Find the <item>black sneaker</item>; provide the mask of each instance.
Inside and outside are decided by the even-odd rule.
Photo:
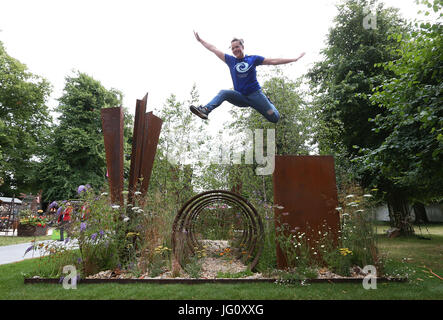
[[[201,118],[205,120],[209,119],[208,118],[208,113],[209,113],[206,107],[204,107],[200,106],[196,107],[192,105],[190,107],[191,112],[195,114]]]

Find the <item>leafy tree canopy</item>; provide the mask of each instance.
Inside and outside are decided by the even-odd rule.
[[[43,197],[45,201],[60,200],[74,197],[78,186],[88,184],[95,188],[103,187],[106,177],[106,161],[102,131],[101,114],[100,110],[103,108],[120,106],[122,102],[122,94],[114,89],[108,90],[97,80],[86,74],[78,72],[74,75],[66,77],[66,82],[63,95],[59,100],[59,104],[55,111],[60,112],[59,124],[54,128],[50,143],[46,151],[45,157],[41,165],[41,180],[44,192]],[[131,126],[132,118],[125,109],[125,137],[127,142],[132,134]],[[130,148],[127,143],[125,147],[126,153],[130,153]],[[130,155],[125,158],[129,159]]]
[[[443,82],[443,45],[442,36],[441,13],[439,18],[433,23],[416,22],[408,35],[394,34],[390,37],[399,41],[400,47],[397,51],[401,56],[398,60],[376,64],[378,68],[389,71],[392,76],[385,79],[374,91],[369,97],[375,109],[383,110],[372,121],[375,133],[388,132],[387,136],[382,143],[372,148],[362,148],[363,156],[358,160],[366,170],[380,173],[374,179],[373,184],[380,183],[379,175],[387,179],[397,188],[405,190],[410,198],[425,201],[442,199],[443,195],[441,184],[443,180],[443,101],[442,96]],[[436,12],[440,11],[442,5],[441,1],[436,1],[432,4],[425,0],[426,4]]]
[[[41,156],[45,140],[48,134],[51,121],[46,103],[51,91],[51,86],[46,80],[28,71],[26,65],[8,55],[2,43],[0,41],[0,176],[3,182],[0,186],[0,194],[8,196],[17,195],[22,192],[27,193],[39,188],[36,182],[36,164]]]

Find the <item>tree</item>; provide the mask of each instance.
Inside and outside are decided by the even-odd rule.
[[[198,147],[201,145],[203,138],[201,134],[207,124],[198,120],[188,109],[191,104],[197,105],[199,98],[198,90],[194,84],[191,90],[189,99],[185,102],[177,101],[177,97],[173,94],[167,99],[162,108],[158,111],[158,115],[163,121],[162,127],[152,174],[149,191],[151,195],[158,193],[163,197],[163,201],[169,201],[179,206],[183,204],[193,195],[198,188],[199,180],[197,176],[202,174],[199,170],[202,166],[198,162]]]
[[[386,138],[381,143],[370,148],[364,148],[360,151],[364,154],[358,159],[364,169],[373,172],[373,183],[389,185],[393,189],[401,190],[414,203],[416,208],[423,207],[420,203],[435,200],[440,202],[443,198],[443,192],[441,186],[443,179],[443,101],[442,97],[443,85],[441,80],[443,76],[443,43],[442,38],[443,30],[440,16],[435,23],[423,23],[416,22],[413,30],[408,35],[396,34],[391,36],[399,42],[400,47],[397,51],[400,55],[400,59],[376,65],[381,69],[389,71],[393,76],[385,79],[374,91],[370,96],[370,100],[374,103],[376,109],[383,110],[372,121],[375,132],[387,132]],[[442,7],[441,1],[434,1],[433,5],[427,1],[423,1],[437,13]],[[398,208],[393,207],[394,214],[398,212]],[[398,219],[405,220],[404,216],[400,215]],[[383,175],[383,182],[378,178]]]
[[[373,121],[367,120],[382,117],[387,113],[385,109],[375,107],[369,97],[372,93],[372,89],[378,86],[386,79],[392,77],[393,71],[377,67],[379,63],[391,63],[402,55],[397,51],[399,44],[394,35],[405,35],[409,28],[404,21],[398,17],[398,10],[391,8],[384,9],[382,4],[378,5],[375,13],[376,23],[376,28],[370,27],[366,24],[368,16],[368,9],[375,2],[364,0],[347,0],[339,5],[334,27],[330,29],[327,40],[327,46],[322,52],[324,56],[324,60],[316,64],[309,74],[315,96],[314,103],[319,124],[317,128],[317,139],[321,153],[326,152],[336,155],[338,168],[337,172],[344,174],[338,181],[357,180],[365,187],[373,186],[374,178],[377,177],[379,189],[387,193],[386,197],[389,207],[401,212],[401,216],[406,217],[409,213],[407,202],[407,196],[402,188],[392,184],[390,180],[375,170],[370,170],[351,160],[359,156],[360,148],[375,148],[381,144],[389,134],[390,128],[381,128],[375,133],[376,126]],[[410,224],[406,221],[401,227],[402,232],[407,233],[411,231]]]
[[[103,187],[106,177],[106,158],[105,154],[100,109],[108,107],[117,107],[121,105],[123,95],[115,89],[108,90],[102,86],[100,82],[81,72],[67,77],[63,95],[59,100],[59,105],[55,110],[61,114],[58,119],[59,123],[54,129],[50,138],[50,143],[45,151],[45,155],[40,167],[42,187],[44,191],[43,196],[45,201],[66,199],[74,197],[78,186],[88,184],[95,188]],[[125,109],[125,141],[129,141],[129,137],[132,136],[132,118]],[[125,148],[126,159],[130,159],[130,145],[125,143]],[[130,166],[126,160],[125,172],[127,177]]]
[[[36,165],[44,147],[44,142],[47,135],[51,120],[46,102],[51,91],[51,86],[46,80],[28,71],[25,65],[8,55],[1,41],[0,44],[0,176],[4,183],[0,187],[0,195],[10,195],[37,191],[39,187],[36,182]]]

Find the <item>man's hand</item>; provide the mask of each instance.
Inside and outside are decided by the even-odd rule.
[[[212,52],[223,61],[225,61],[224,53],[211,44],[207,43],[206,41],[202,40],[197,32],[193,31],[196,38],[205,48]]]
[[[197,40],[197,41],[201,42],[201,38],[199,37],[198,33],[194,31],[194,34]]]

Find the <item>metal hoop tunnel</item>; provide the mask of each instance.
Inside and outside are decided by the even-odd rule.
[[[264,237],[264,230],[262,220],[254,207],[243,197],[235,193],[223,190],[213,190],[198,194],[186,202],[179,211],[174,220],[172,228],[172,247],[175,258],[178,252],[178,241],[182,241],[191,254],[195,253],[195,248],[200,248],[201,246],[195,236],[195,226],[203,212],[203,210],[215,203],[224,203],[230,205],[239,209],[242,227],[242,234],[240,238],[239,245],[247,253],[242,260],[245,263],[249,264],[249,269],[253,269],[257,264],[263,249]]]

